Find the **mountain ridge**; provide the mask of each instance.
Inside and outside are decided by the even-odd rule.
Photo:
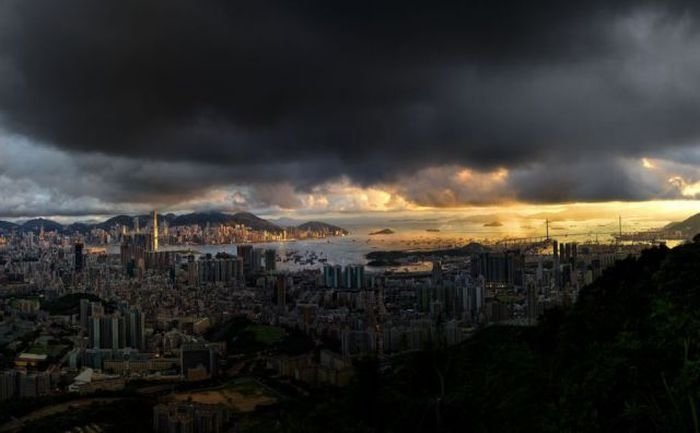
[[[304,230],[311,231],[329,233],[341,233],[345,235],[349,234],[348,230],[338,226],[331,224],[323,222],[317,221],[310,221],[297,225],[296,228],[300,230]]]
[[[63,233],[84,233],[97,228],[105,230],[109,230],[119,225],[126,226],[129,230],[133,229],[137,218],[140,227],[146,227],[152,219],[152,215],[131,215],[119,214],[97,223],[88,223],[76,222],[64,225],[50,219],[42,218],[33,218],[21,224],[0,220],[0,232],[22,231],[38,233],[43,226],[44,231],[57,231]],[[172,213],[158,215],[158,224],[166,223],[172,226],[199,225],[203,227],[207,225],[223,225],[240,224],[257,231],[264,231],[280,233],[286,228],[249,212],[239,212],[232,214],[222,212],[213,211],[209,212],[195,212],[177,215]],[[328,233],[334,232],[349,233],[345,228],[318,221],[309,221],[292,227],[302,230],[322,231]]]
[[[674,222],[670,223],[664,227],[665,230],[672,231],[680,231],[692,236],[696,234],[700,233],[700,213],[691,216],[682,221],[678,222]]]

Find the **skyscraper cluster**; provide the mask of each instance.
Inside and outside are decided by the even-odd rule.
[[[145,341],[145,315],[139,308],[131,308],[125,303],[120,304],[119,309],[112,313],[106,313],[103,305],[98,302],[91,302],[87,299],[80,299],[80,324],[86,328],[89,338],[89,347],[96,349],[111,349],[116,350],[129,347],[135,349],[144,350],[146,346]]]
[[[359,289],[365,287],[366,282],[365,279],[364,265],[348,265],[343,268],[341,265],[324,265],[322,274],[323,284],[325,287],[334,288]]]

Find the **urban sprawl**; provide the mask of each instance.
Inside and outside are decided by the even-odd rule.
[[[384,360],[434,344],[454,345],[469,338],[477,328],[505,324],[530,327],[549,307],[574,303],[581,288],[591,282],[616,261],[638,253],[646,246],[637,242],[586,243],[560,242],[548,237],[539,241],[470,245],[468,253],[451,254],[448,249],[414,258],[409,251],[397,260],[402,266],[419,260],[430,263],[430,271],[404,271],[400,267],[370,267],[363,263],[346,265],[324,262],[315,266],[284,269],[277,265],[287,258],[272,248],[258,248],[255,243],[296,239],[321,239],[345,234],[317,227],[279,232],[253,229],[242,224],[170,225],[160,222],[155,211],[149,220],[71,233],[41,226],[33,230],[0,230],[0,344],[3,370],[0,374],[0,400],[27,399],[75,394],[85,396],[115,393],[130,387],[160,396],[161,402],[153,408],[153,429],[158,432],[182,431],[215,432],[235,425],[235,415],[227,405],[177,397],[196,390],[242,380],[266,388],[272,402],[290,387],[344,386],[352,377],[354,360],[370,354]],[[189,250],[186,245],[236,243],[236,254],[202,254]]]

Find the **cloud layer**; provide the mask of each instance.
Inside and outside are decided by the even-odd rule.
[[[0,213],[11,215],[105,213],[155,206],[198,208],[272,208],[353,211],[525,201],[539,203],[691,197],[700,176],[697,140],[700,136],[700,40],[697,11],[691,2],[498,2],[341,2],[264,0],[252,2],[173,0],[168,1],[6,0],[0,3],[0,164]],[[664,168],[655,171],[638,163],[643,158],[655,159]]]

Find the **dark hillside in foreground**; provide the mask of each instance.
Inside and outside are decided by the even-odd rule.
[[[359,364],[356,383],[345,390],[316,396],[287,412],[281,431],[403,432],[698,432],[697,414],[700,410],[700,242],[671,249],[660,247],[645,251],[640,258],[621,261],[585,290],[574,307],[549,311],[537,327],[523,328],[494,326],[481,331],[472,339],[457,347],[443,348],[438,344],[431,350],[408,356],[393,365],[390,372],[380,373],[375,361],[367,360]]]

